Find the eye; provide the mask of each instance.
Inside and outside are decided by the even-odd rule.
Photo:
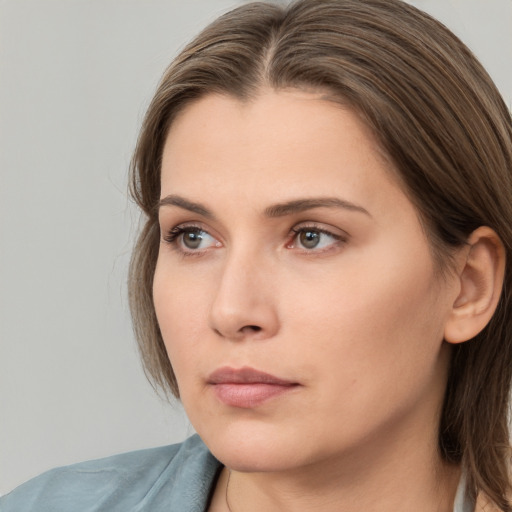
[[[178,226],[171,229],[169,233],[163,239],[168,243],[176,246],[178,250],[189,253],[192,252],[200,252],[212,247],[220,247],[221,243],[206,231],[196,226]]]
[[[287,247],[290,248],[297,248],[309,251],[322,251],[341,244],[346,241],[346,238],[338,234],[333,233],[323,228],[320,228],[316,226],[302,226],[292,229],[294,235],[292,241]]]

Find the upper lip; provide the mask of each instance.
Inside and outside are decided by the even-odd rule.
[[[297,384],[296,382],[282,379],[268,373],[264,372],[248,367],[244,367],[237,369],[229,367],[221,367],[210,374],[207,380],[209,384],[250,384],[261,383],[274,385],[289,386]]]

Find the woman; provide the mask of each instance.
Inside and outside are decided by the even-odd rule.
[[[0,502],[9,510],[157,510],[249,511],[254,510],[329,510],[429,511],[510,510],[508,410],[511,370],[510,299],[512,124],[509,112],[487,74],[463,44],[435,20],[397,0],[301,0],[286,8],[251,3],[221,17],[185,48],[165,74],[148,111],[133,161],[132,194],[147,218],[135,250],[130,275],[132,312],[145,366],[156,384],[180,397],[198,435],[178,446],[134,453],[56,470],[20,487]]]

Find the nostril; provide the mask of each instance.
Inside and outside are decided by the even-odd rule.
[[[262,331],[262,327],[255,325],[247,325],[243,327],[238,331],[239,335],[242,335],[251,333],[257,333],[261,331]],[[213,329],[215,333],[221,337],[226,337],[221,330],[217,329]]]

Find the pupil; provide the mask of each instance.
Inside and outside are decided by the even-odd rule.
[[[313,248],[317,246],[319,242],[320,236],[321,235],[317,232],[313,231],[305,231],[300,234],[300,241],[303,246],[307,248]]]
[[[186,234],[185,232],[183,239],[184,245],[188,248],[193,249],[198,248],[202,240],[202,237],[199,232],[187,232]]]

